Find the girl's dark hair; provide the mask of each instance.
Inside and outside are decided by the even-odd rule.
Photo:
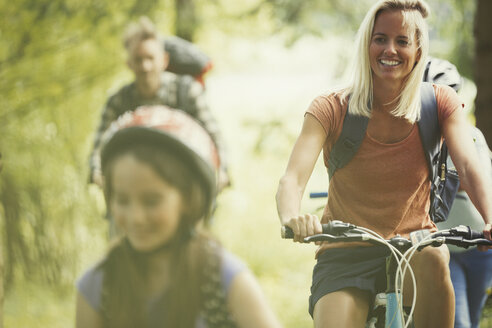
[[[124,328],[145,327],[149,326],[148,300],[145,295],[148,267],[146,256],[136,252],[126,239],[122,239],[111,249],[103,266],[104,273],[102,297],[102,312],[106,328]],[[207,261],[213,261],[219,258],[218,252],[214,253],[207,252],[206,244],[211,242],[209,237],[200,233],[182,245],[175,244],[171,251],[170,276],[169,288],[163,292],[167,301],[161,311],[162,317],[157,318],[162,322],[161,327],[194,328],[198,316],[201,312],[205,300],[202,288],[206,280],[204,269]]]
[[[112,169],[116,161],[124,155],[130,154],[140,161],[151,166],[161,178],[179,190],[186,204],[176,235],[168,247],[171,255],[170,272],[171,282],[165,298],[171,300],[163,310],[166,314],[162,327],[193,328],[203,303],[202,293],[200,288],[203,284],[204,276],[202,268],[211,256],[219,256],[206,251],[204,245],[211,240],[201,232],[194,232],[194,228],[197,222],[208,213],[207,209],[212,196],[207,194],[208,189],[203,187],[201,177],[192,170],[177,156],[149,143],[143,144],[127,144],[121,149],[112,153],[103,170],[105,178],[105,195],[107,204],[110,204],[112,193]],[[148,272],[146,255],[133,250],[126,238],[116,243],[110,250],[103,265],[104,275],[102,298],[103,314],[107,327],[129,328],[146,326],[148,318],[145,295]]]
[[[206,182],[201,174],[190,167],[181,157],[174,153],[165,151],[156,144],[149,142],[141,142],[136,143],[131,143],[121,144],[110,152],[106,163],[103,168],[103,176],[105,177],[104,190],[105,198],[109,208],[112,195],[112,169],[116,160],[122,156],[129,154],[134,156],[138,160],[152,167],[159,176],[168,183],[179,190],[182,196],[186,201],[185,213],[183,213],[182,224],[186,224],[188,228],[192,229],[200,219],[207,219],[210,213],[210,208],[213,197],[206,185]]]

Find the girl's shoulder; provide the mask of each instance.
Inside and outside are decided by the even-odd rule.
[[[240,273],[248,269],[244,261],[234,254],[223,247],[220,243],[215,240],[208,240],[204,245],[209,255],[208,260],[204,263],[208,270],[205,270],[206,280],[211,277],[207,276],[215,272],[220,278],[220,285],[223,291],[227,294],[231,284],[235,277]]]
[[[244,261],[232,253],[225,249],[221,249],[220,255],[221,259],[221,276],[222,286],[226,293],[229,289],[232,282],[237,275],[244,271],[248,270],[247,266]]]
[[[236,327],[234,321],[228,308],[228,299],[230,289],[235,278],[247,268],[244,262],[230,252],[226,250],[215,241],[210,241],[204,245],[209,253],[208,260],[204,263],[203,274],[204,272],[203,282],[201,288],[204,301],[202,317],[199,320],[198,327],[213,327],[217,326],[232,327]]]
[[[105,262],[105,259],[103,259],[86,270],[77,280],[76,285],[77,289],[81,296],[83,296],[89,305],[90,305],[97,311],[99,311],[101,307],[101,296],[104,274],[103,266]]]

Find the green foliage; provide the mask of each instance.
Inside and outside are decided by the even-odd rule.
[[[473,64],[475,53],[475,46],[473,32],[476,4],[475,0],[433,0],[428,2],[432,6],[432,11],[429,24],[431,31],[431,52],[435,55],[449,60],[457,66],[461,74],[469,79],[473,78]]]
[[[109,1],[84,1],[21,0],[0,3],[0,9],[5,16],[0,23],[0,103],[0,130],[2,134],[0,145],[6,167],[0,177],[0,197],[5,229],[2,248],[4,252],[7,288],[16,274],[27,275],[51,283],[71,283],[77,267],[77,255],[82,241],[78,233],[81,226],[86,228],[89,218],[102,220],[87,191],[87,160],[92,131],[105,97],[108,85],[117,72],[123,69],[123,53],[120,43],[120,36],[125,24],[132,18],[148,12],[154,7],[155,1],[139,1],[120,3]]]
[[[323,36],[334,32],[339,33],[353,34],[356,30],[371,1],[367,0],[333,0],[329,1],[315,0],[307,1],[285,0],[259,0],[246,11],[244,11],[244,15],[248,17],[263,15],[268,17],[272,22],[272,33],[280,34],[284,36],[287,44],[292,44],[299,39],[309,34]]]
[[[331,35],[335,33],[353,37],[368,8],[375,2],[371,0],[312,0],[308,1],[288,0],[259,0],[249,9],[244,11],[244,15],[251,16],[265,15],[272,20],[272,33],[277,33],[283,35],[287,44],[292,44],[299,39],[308,34],[323,36]],[[473,23],[476,5],[474,0],[427,0],[432,12],[429,21],[431,32],[431,51],[434,55],[449,59],[458,66],[462,74],[468,78],[472,78],[472,62],[474,54]]]
[[[120,43],[122,33],[127,23],[141,15],[149,15],[164,33],[174,33],[176,17],[176,0],[136,0],[122,1],[100,0],[0,0],[0,119],[0,151],[3,155],[4,169],[0,176],[0,199],[1,245],[4,256],[9,301],[6,310],[8,326],[68,326],[73,312],[67,313],[67,304],[73,306],[73,294],[64,295],[52,294],[48,290],[16,285],[15,294],[12,287],[18,277],[52,285],[72,285],[74,277],[85,267],[101,255],[105,247],[105,222],[101,218],[104,209],[99,189],[87,187],[88,159],[94,129],[109,88],[119,86],[128,73],[124,65],[125,55]],[[283,99],[301,89],[305,80],[295,79],[295,88],[283,91],[281,96],[273,94],[280,84],[278,80],[265,94],[274,105],[262,106],[260,96],[250,93],[259,78],[255,75],[253,84],[244,89],[244,80],[232,87],[227,79],[210,98],[212,105],[224,102],[215,108],[233,154],[231,162],[234,186],[221,197],[215,225],[216,232],[230,249],[242,257],[259,277],[272,304],[288,328],[309,326],[312,322],[305,309],[313,260],[313,249],[276,239],[278,227],[274,205],[275,186],[286,163],[308,101],[284,104]],[[210,0],[194,2],[197,18],[196,40],[212,57],[217,67],[213,74],[228,60],[249,73],[257,66],[254,56],[263,43],[247,44],[247,51],[235,42],[239,39],[259,39],[277,33],[290,45],[307,35],[321,36],[333,44],[334,36],[352,37],[372,0],[244,0],[240,1]],[[451,59],[466,76],[471,76],[471,60],[473,53],[472,23],[475,7],[474,0],[429,0],[433,13],[431,21],[432,54]],[[296,64],[306,70],[306,57],[299,57],[276,71],[294,75]],[[345,49],[336,42],[336,69],[343,72]],[[331,74],[323,64],[332,60],[319,47],[317,51],[326,60],[317,62],[318,70]],[[259,68],[268,76],[270,66],[280,65],[277,52],[269,64]],[[325,185],[325,169],[316,179],[316,190]],[[27,314],[17,311],[28,304]],[[272,115],[271,108],[278,109],[278,113]],[[65,313],[61,321],[57,311]],[[208,89],[213,92],[213,82]]]
[[[284,150],[284,155],[286,150],[281,148],[294,143],[296,136],[287,131],[285,122],[280,118],[275,118],[266,121],[251,119],[246,119],[243,124],[245,130],[254,130],[257,135],[251,138],[254,142],[253,152],[252,153],[256,155],[267,154],[270,156],[275,156],[279,154],[280,150]]]
[[[51,286],[35,284],[27,282],[16,288],[15,293],[11,292],[7,295],[9,302],[5,304],[4,315],[5,313],[4,327],[17,327],[22,328],[26,327],[33,328],[59,328],[74,327],[75,298],[74,291],[60,290]]]

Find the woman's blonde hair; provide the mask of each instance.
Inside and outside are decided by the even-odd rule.
[[[356,51],[354,59],[355,63],[352,66],[354,69],[348,88],[343,91],[344,96],[350,95],[349,106],[349,110],[351,114],[370,117],[373,104],[373,82],[369,56],[369,47],[372,37],[375,21],[379,14],[384,11],[401,11],[404,19],[404,24],[413,30],[417,44],[419,55],[415,66],[407,78],[399,97],[395,100],[397,103],[395,109],[390,113],[397,117],[402,117],[413,123],[419,120],[420,116],[420,86],[423,76],[427,57],[429,49],[429,42],[428,29],[425,19],[430,14],[430,8],[423,0],[381,0],[372,7],[366,15],[358,30],[356,46]]]

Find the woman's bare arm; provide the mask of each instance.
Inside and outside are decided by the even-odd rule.
[[[295,144],[288,163],[286,171],[280,181],[276,196],[278,214],[282,225],[288,225],[293,229],[295,236],[294,241],[301,241],[304,237],[317,233],[321,233],[321,226],[318,219],[310,215],[300,215],[300,206],[302,197],[307,183],[311,175],[324,143],[326,138],[326,134],[320,122],[310,114],[307,114],[300,134]]]
[[[487,169],[483,167],[473,142],[473,138],[469,132],[466,118],[462,109],[456,109],[452,115],[447,118],[443,126],[443,131],[449,150],[450,155],[457,170],[460,178],[460,186],[469,194],[470,199],[481,215],[486,225],[484,232],[489,240],[492,227],[492,192],[491,183]]]

